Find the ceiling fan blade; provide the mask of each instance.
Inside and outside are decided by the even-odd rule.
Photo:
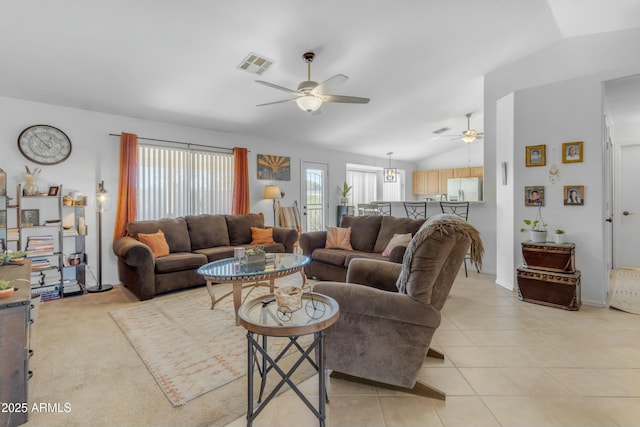
[[[255,105],[258,106],[264,106],[276,104],[288,102],[296,100],[296,98],[291,98],[293,99],[290,99],[278,101],[266,103]]]
[[[314,89],[320,94],[330,93],[339,86],[348,80],[348,77],[342,74],[338,74],[334,76],[317,85]]]
[[[297,94],[301,94],[296,90],[290,89],[288,88],[264,81],[260,80],[256,80],[255,82],[269,87],[283,91],[290,93]]]
[[[346,103],[365,104],[369,103],[370,99],[366,98],[350,96],[332,95],[323,95],[322,97],[323,101],[327,102]]]

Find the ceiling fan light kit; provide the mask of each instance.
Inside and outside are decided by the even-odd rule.
[[[317,110],[321,107],[323,100],[315,96],[309,95],[305,95],[296,99],[297,106],[304,111],[308,112],[312,112]]]
[[[369,98],[354,97],[350,96],[334,95],[329,93],[338,85],[345,82],[349,78],[342,74],[338,74],[330,78],[319,84],[311,79],[311,64],[315,56],[314,52],[305,52],[302,56],[307,65],[308,70],[307,79],[299,84],[297,90],[291,89],[261,80],[256,80],[257,83],[286,92],[295,97],[285,100],[272,102],[256,105],[262,106],[295,101],[299,108],[306,112],[314,112],[319,110],[323,103],[328,102],[365,104],[369,102]]]
[[[462,139],[463,142],[469,144],[478,139],[483,139],[484,132],[474,130],[470,128],[470,118],[473,113],[468,113],[465,115],[467,119],[467,130],[463,131],[461,135],[456,137],[452,138],[453,140]],[[432,133],[439,134],[442,129],[446,129],[448,128],[443,128]]]

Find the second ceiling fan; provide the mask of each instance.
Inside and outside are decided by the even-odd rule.
[[[467,130],[463,131],[462,134],[454,137],[453,140],[460,139],[464,142],[468,144],[478,139],[483,139],[484,135],[484,131],[477,131],[470,128],[470,118],[472,115],[472,113],[468,113],[465,115],[467,118]]]
[[[338,74],[320,83],[311,80],[311,64],[315,56],[315,52],[305,52],[302,56],[304,61],[307,63],[308,71],[307,80],[300,83],[296,90],[288,88],[261,80],[256,80],[257,83],[283,91],[293,95],[293,97],[285,100],[276,101],[257,105],[258,106],[263,106],[295,101],[300,109],[307,112],[318,112],[323,103],[328,102],[344,103],[365,104],[369,102],[369,98],[339,95],[333,94],[333,92],[337,86],[347,81],[348,77],[342,74]]]

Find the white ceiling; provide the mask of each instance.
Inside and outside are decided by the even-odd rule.
[[[636,27],[640,21],[640,0],[401,0],[327,0],[320,2],[296,0],[194,0],[190,1],[148,0],[73,0],[45,1],[3,0],[0,6],[0,96],[5,96],[261,137],[298,144],[309,144],[384,158],[392,150],[394,159],[414,161],[459,148],[460,141],[436,137],[431,132],[447,125],[456,133],[466,130],[466,113],[473,112],[470,128],[482,130],[483,74],[563,38]],[[340,72],[350,77],[337,94],[370,97],[367,105],[326,104],[319,115],[304,113],[292,102],[263,107],[254,105],[288,98],[287,94],[255,83],[256,78],[294,89],[306,76],[306,66],[300,55],[310,49],[318,54],[312,66],[312,79],[320,82]],[[260,77],[236,69],[243,58],[252,51],[277,61],[274,66]]]

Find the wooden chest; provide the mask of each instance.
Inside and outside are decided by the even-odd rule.
[[[572,273],[559,273],[536,270],[521,267],[517,269],[518,298],[523,301],[545,305],[568,310],[578,310],[581,304],[580,287],[580,271],[576,271]]]
[[[556,272],[575,273],[575,244],[571,243],[557,244],[547,242],[543,243],[522,242],[522,253],[525,267],[532,269],[537,269]]]

